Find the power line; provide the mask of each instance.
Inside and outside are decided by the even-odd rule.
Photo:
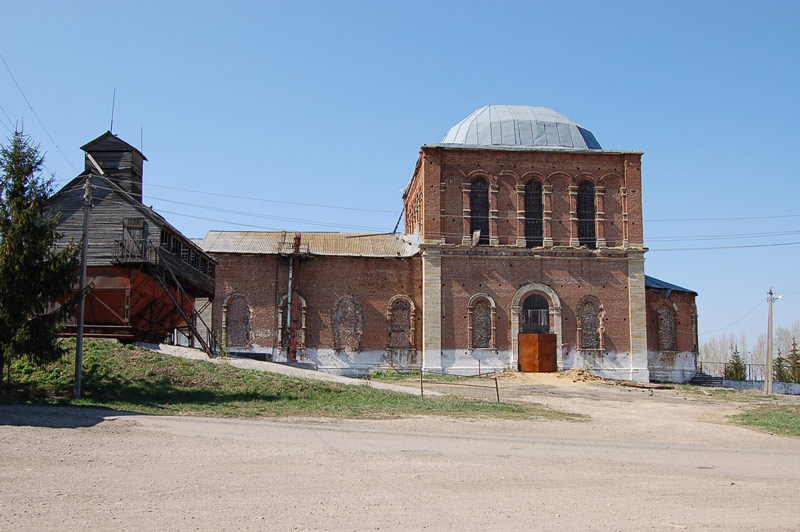
[[[767,244],[741,245],[737,246],[702,247],[696,248],[682,248],[660,249],[649,249],[649,252],[680,251],[703,251],[707,250],[730,249],[752,248],[775,247],[781,246],[796,245],[800,244],[800,240],[796,242],[790,242]]]
[[[697,333],[701,335],[712,334],[724,330],[740,322],[746,318],[762,305],[766,300],[762,299],[758,304],[749,311],[743,316],[735,321],[721,328],[710,331],[703,332]]]
[[[394,213],[395,211],[338,206],[334,205],[317,204],[272,200],[249,196],[240,196],[236,195],[187,189],[162,185],[148,184],[147,186],[169,189],[178,191],[194,193],[219,197],[225,197],[269,203],[302,206],[335,209],[353,211],[384,213]]]
[[[728,221],[751,220],[768,219],[791,218],[800,217],[800,214],[788,214],[786,215],[760,216],[750,217],[723,217],[701,218],[686,218],[664,219],[645,219],[644,222],[674,222],[697,221]]]
[[[39,123],[53,144],[62,156],[75,172],[79,172],[72,163],[67,157],[58,145],[42,121],[25,94],[22,88],[16,79],[8,64],[2,54],[0,54],[0,58],[3,62],[12,79]]]

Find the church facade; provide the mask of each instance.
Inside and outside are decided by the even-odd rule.
[[[451,128],[440,144],[424,145],[404,196],[405,232],[401,235],[370,235],[335,233],[210,232],[199,244],[218,261],[212,326],[230,350],[277,361],[291,360],[312,364],[320,370],[344,374],[363,374],[386,368],[467,374],[496,370],[549,371],[582,367],[606,377],[645,382],[651,380],[685,382],[695,374],[697,357],[697,317],[694,292],[644,275],[645,247],[642,228],[641,152],[603,150],[591,132],[548,108],[518,106],[489,106],[479,109]]]

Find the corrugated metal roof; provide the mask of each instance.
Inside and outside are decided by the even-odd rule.
[[[551,109],[543,107],[504,105],[490,105],[478,109],[450,129],[441,142],[443,144],[501,146],[530,146],[567,149],[592,150],[602,150],[601,146],[590,131],[580,126],[566,117]]]
[[[313,232],[301,232],[301,252],[313,255],[328,256],[379,257],[408,257],[416,254],[419,249],[419,240],[416,235]],[[291,254],[293,250],[295,232],[219,231],[209,231],[205,238],[196,242],[208,253],[271,254]]]
[[[697,295],[697,292],[669,283],[647,275],[645,275],[645,287],[650,288],[664,289],[670,291],[678,291],[692,293]]]

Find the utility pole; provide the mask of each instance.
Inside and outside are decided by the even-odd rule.
[[[91,175],[88,175],[84,187],[84,213],[81,255],[80,283],[79,285],[80,295],[77,328],[75,368],[74,389],[73,398],[78,400],[81,396],[82,351],[83,349],[83,331],[84,321],[87,253],[89,220],[92,198],[92,192]]]
[[[768,317],[767,344],[766,363],[766,369],[764,389],[764,393],[768,394],[772,394],[773,374],[773,359],[772,355],[773,347],[772,329],[773,319],[773,303],[783,296],[773,297],[774,295],[772,288],[768,292],[768,300],[769,304]]]

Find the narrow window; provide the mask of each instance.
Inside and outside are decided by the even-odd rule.
[[[247,347],[250,343],[250,310],[247,302],[242,296],[233,296],[227,302],[224,307],[227,345],[230,347],[242,348]]]
[[[537,181],[531,180],[525,186],[525,215],[526,247],[541,247],[543,244],[543,227],[542,222],[543,218],[542,185]]]
[[[664,306],[658,310],[659,330],[659,347],[661,351],[676,351],[676,322],[674,310],[666,306]]]
[[[596,217],[595,212],[595,189],[593,184],[589,182],[581,182],[578,188],[577,209],[579,242],[581,246],[585,246],[591,249],[596,249],[595,221]]]
[[[487,299],[483,298],[474,303],[472,313],[473,322],[472,327],[472,344],[473,348],[489,348],[491,344],[492,325],[491,320],[491,305]]]
[[[476,231],[480,231],[480,236],[478,242],[479,245],[487,245],[489,242],[489,185],[485,180],[479,178],[472,182],[470,196],[471,228],[472,235]]]
[[[395,300],[393,304],[389,307],[389,336],[388,347],[391,349],[398,349],[405,350],[413,348],[413,331],[412,324],[413,314],[412,303],[404,297],[400,297]]]
[[[356,297],[352,295],[344,295],[339,298],[334,307],[333,325],[334,327],[334,348],[338,351],[343,351],[347,353],[360,350],[360,343],[363,332],[363,313],[360,305]]]
[[[599,302],[590,299],[585,301],[580,305],[578,318],[579,322],[579,334],[580,348],[584,350],[598,350],[602,349],[602,320],[603,310]]]

